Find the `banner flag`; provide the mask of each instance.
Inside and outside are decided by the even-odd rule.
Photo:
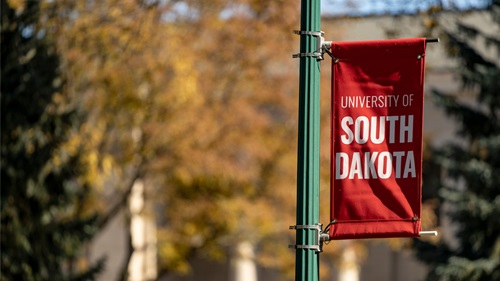
[[[330,239],[384,238],[395,237],[418,237],[421,230],[421,180],[423,109],[423,89],[426,43],[425,38],[351,42],[333,42],[330,50],[333,56],[332,71],[332,110],[331,123],[332,127],[331,154],[331,214]]]

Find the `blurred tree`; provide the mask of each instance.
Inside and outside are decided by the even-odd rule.
[[[240,243],[255,248],[257,262],[293,273],[294,254],[283,245],[294,244],[294,233],[287,228],[294,222],[295,205],[297,79],[298,66],[291,56],[300,40],[290,32],[298,26],[298,6],[286,1],[224,0],[202,1],[135,1],[129,0],[77,1],[43,1],[46,28],[55,32],[66,82],[65,90],[75,103],[81,104],[87,112],[86,122],[78,130],[78,143],[84,150],[83,160],[89,169],[84,178],[101,196],[92,203],[101,215],[97,225],[101,228],[126,209],[134,181],[145,180],[147,200],[155,202],[160,227],[158,239],[159,262],[162,272],[189,272],[189,262],[192,257],[223,259],[231,256]],[[133,250],[129,232],[127,252],[120,280],[126,279],[127,269]],[[322,151],[324,172],[329,168],[328,145]],[[323,122],[324,135],[328,136],[328,122]],[[326,187],[329,175],[323,174]],[[326,113],[329,103],[323,103]]]
[[[175,117],[182,121],[184,111],[193,113],[186,108],[187,104],[197,105],[191,96],[192,80],[186,60],[180,60],[185,54],[180,46],[180,40],[173,27],[161,25],[163,11],[169,9],[168,5],[163,7],[154,1],[109,1],[57,1],[44,3],[44,12],[54,15],[47,21],[47,27],[55,30],[58,35],[58,47],[63,56],[63,67],[68,80],[67,92],[88,111],[87,121],[79,130],[80,140],[86,151],[85,160],[91,169],[86,178],[100,196],[94,204],[101,216],[98,225],[101,230],[111,221],[124,214],[127,227],[123,229],[128,240],[126,244],[122,268],[119,273],[118,280],[128,280],[128,268],[134,249],[132,241],[128,204],[134,184],[139,180],[158,183],[157,178],[166,171],[153,170],[153,162],[166,162],[170,165],[183,165],[170,155],[176,149],[175,144],[182,145],[182,139],[176,135],[185,136],[186,132],[179,130],[171,120]],[[157,191],[150,188],[146,193],[154,198],[158,198]]]
[[[89,118],[80,131],[80,139],[87,152],[85,159],[93,170],[86,175],[104,198],[98,205],[102,215],[101,226],[125,207],[134,181],[143,177],[149,188],[146,195],[163,208],[160,218],[159,247],[161,271],[189,271],[188,258],[195,256],[223,258],[241,241],[258,249],[257,260],[263,264],[292,270],[293,254],[283,255],[282,251],[289,251],[282,244],[293,244],[293,234],[287,227],[294,221],[296,120],[295,114],[297,101],[295,63],[289,56],[294,51],[292,31],[298,21],[298,7],[285,1],[116,1],[61,1],[46,1],[44,8],[57,14],[47,24],[58,33],[58,47],[63,56],[63,65],[68,81],[68,90],[89,112]]]
[[[60,71],[58,55],[48,34],[52,31],[40,26],[41,15],[38,1],[2,1],[1,6],[1,140],[1,203],[0,209],[1,225],[1,280],[17,280],[35,281],[44,280],[93,280],[104,264],[102,260],[95,264],[87,264],[82,258],[82,246],[92,238],[96,231],[96,216],[88,208],[86,204],[91,192],[83,179],[85,168],[81,161],[81,148],[76,140],[76,134],[83,118],[76,105],[69,103],[63,91],[65,80]]]
[[[500,95],[500,37],[496,34],[489,34],[474,26],[459,21],[456,29],[445,29],[443,37],[450,55],[459,61],[458,75],[462,82],[464,89],[474,93],[475,103],[461,101],[457,95],[435,91],[433,95],[439,105],[443,107],[447,114],[455,118],[459,124],[458,136],[464,141],[451,143],[446,147],[434,149],[431,161],[439,164],[446,179],[442,180],[439,194],[441,202],[446,208],[446,213],[457,227],[456,230],[445,230],[453,232],[455,241],[443,240],[437,244],[415,239],[414,243],[418,258],[430,265],[430,270],[426,280],[500,280],[500,226],[497,221],[500,214]],[[486,13],[496,29],[500,28],[500,1],[493,0]],[[487,51],[481,51],[475,43],[483,43]]]
[[[183,141],[183,149],[174,151],[183,164],[171,168],[165,178],[168,188],[164,189],[165,215],[166,224],[162,231],[160,253],[166,267],[176,264],[183,270],[189,270],[184,256],[202,256],[221,259],[243,244],[253,246],[257,251],[257,260],[265,265],[293,269],[293,254],[282,254],[288,249],[276,246],[286,242],[293,234],[287,226],[294,221],[295,151],[296,140],[295,129],[296,79],[290,70],[295,64],[289,57],[293,50],[293,36],[291,32],[297,18],[297,7],[283,1],[183,1],[190,16],[179,14],[176,23],[186,35],[183,40],[193,59],[191,70],[197,73],[196,90],[200,98],[200,106],[183,119],[190,136]],[[180,212],[184,206],[189,206],[188,210]]]

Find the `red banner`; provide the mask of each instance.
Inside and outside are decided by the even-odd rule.
[[[426,38],[392,40],[332,43],[331,50],[333,56],[332,71],[333,75],[332,98],[331,213],[330,239],[338,239],[409,237],[418,237],[421,230],[421,172],[422,150],[423,108],[423,90]]]

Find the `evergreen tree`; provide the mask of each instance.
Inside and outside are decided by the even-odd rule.
[[[476,101],[473,105],[459,100],[456,95],[434,91],[433,95],[440,106],[458,122],[457,140],[442,148],[435,149],[433,159],[440,166],[446,179],[442,180],[439,195],[441,201],[449,210],[446,214],[457,227],[454,236],[455,241],[442,241],[436,245],[420,240],[414,240],[418,258],[428,264],[430,269],[426,280],[448,280],[487,281],[500,280],[500,121],[500,34],[487,34],[473,26],[458,22],[456,30],[445,33],[445,41],[450,55],[457,58],[459,63],[458,72],[463,88],[474,94]],[[500,28],[500,0],[493,0],[487,11],[491,23]],[[472,46],[476,42],[483,42],[493,56],[488,56]]]
[[[60,70],[58,57],[47,35],[49,31],[39,28],[40,12],[38,1],[11,1],[1,0],[1,199],[0,203],[1,221],[1,263],[0,280],[10,281],[21,280],[27,281],[54,280],[92,280],[103,265],[103,261],[91,266],[78,263],[83,243],[89,240],[95,232],[95,216],[91,215],[83,216],[84,203],[90,190],[79,182],[78,177],[83,173],[83,168],[79,161],[79,148],[67,149],[68,141],[72,133],[77,131],[81,116],[77,110],[64,105],[64,95],[61,94],[64,83]]]

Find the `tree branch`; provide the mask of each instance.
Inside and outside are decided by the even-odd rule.
[[[121,197],[109,210],[109,211],[99,218],[97,225],[100,230],[107,225],[119,212],[123,207],[127,205],[128,200],[135,182],[142,176],[142,161],[138,165],[138,166],[133,176],[127,186],[124,192]]]

